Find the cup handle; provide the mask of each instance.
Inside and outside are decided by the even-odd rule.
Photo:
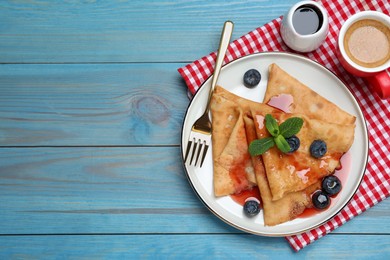
[[[387,69],[379,73],[374,76],[368,77],[366,79],[368,83],[372,88],[379,96],[380,98],[385,99],[390,98],[390,68]]]

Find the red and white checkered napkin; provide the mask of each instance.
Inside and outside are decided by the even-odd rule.
[[[318,49],[313,52],[306,54],[307,57],[320,63],[338,75],[340,79],[344,81],[356,98],[366,118],[368,127],[370,144],[369,158],[366,172],[360,187],[349,204],[331,220],[319,227],[302,234],[285,237],[296,252],[319,238],[325,235],[384,199],[390,196],[390,147],[389,143],[390,137],[390,100],[382,100],[376,95],[371,94],[365,82],[361,79],[348,74],[340,65],[336,56],[337,36],[341,26],[347,18],[357,12],[365,10],[377,10],[389,15],[390,9],[390,3],[386,0],[371,1],[353,0],[344,1],[340,0],[322,0],[322,4],[327,10],[329,17],[329,34],[325,43]],[[281,16],[265,25],[250,32],[231,43],[225,58],[225,64],[240,57],[257,52],[268,51],[290,51],[282,41],[279,32]],[[216,53],[212,53],[178,70],[184,79],[191,94],[195,93],[202,83],[212,74]]]

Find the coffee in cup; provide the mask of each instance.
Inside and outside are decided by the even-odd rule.
[[[390,17],[383,13],[376,11],[363,11],[350,16],[341,27],[338,38],[338,58],[341,64],[347,71],[356,76],[363,77],[371,87],[371,89],[384,99],[390,98]]]
[[[371,19],[365,19],[354,22],[346,31],[344,38],[344,44],[345,52],[352,61],[361,66],[369,68],[374,68],[385,64],[390,58],[390,28],[380,21]]]

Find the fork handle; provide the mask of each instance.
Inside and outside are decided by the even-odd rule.
[[[224,59],[232,34],[234,25],[231,21],[226,21],[224,24],[223,30],[222,32],[218,50],[217,55],[214,71],[212,80],[211,87],[213,90],[216,85]]]
[[[224,25],[220,40],[219,47],[217,54],[216,61],[212,78],[212,81],[209,92],[208,97],[206,112],[207,114],[209,111],[209,106],[212,94],[217,82],[226,53],[232,34],[234,26],[233,22],[229,21],[225,21]]]

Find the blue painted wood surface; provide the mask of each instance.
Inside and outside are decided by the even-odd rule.
[[[297,1],[291,0],[249,1],[82,1],[41,1],[0,1],[0,258],[130,258],[188,258],[198,256],[209,258],[309,258],[320,257],[342,259],[384,259],[390,257],[390,201],[386,200],[296,254],[283,238],[260,237],[244,233],[229,226],[210,213],[197,198],[187,181],[180,160],[180,130],[188,100],[184,83],[176,70],[187,63],[217,49],[222,23],[229,19],[235,22],[234,39],[281,15]]]

